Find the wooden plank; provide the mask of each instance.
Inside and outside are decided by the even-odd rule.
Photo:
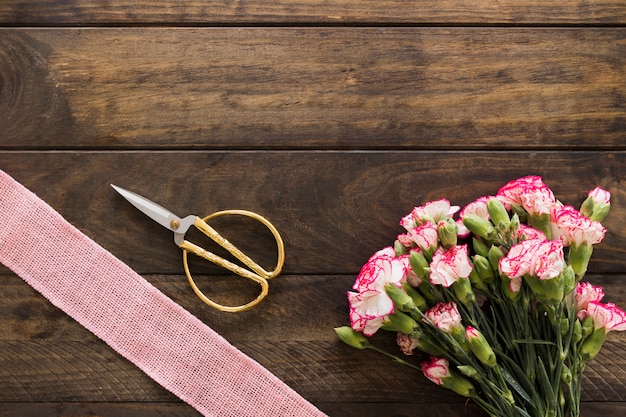
[[[537,0],[503,1],[498,2],[451,0],[383,1],[363,0],[356,3],[348,0],[340,0],[329,2],[318,0],[285,0],[268,2],[257,0],[230,2],[187,1],[183,4],[155,0],[134,2],[120,0],[78,1],[68,2],[21,0],[4,0],[0,6],[0,22],[13,25],[72,25],[158,23],[181,24],[220,24],[269,23],[366,24],[377,23],[432,24],[612,24],[626,23],[626,8],[621,0],[594,0],[574,4],[566,0],[557,0],[549,2]]]
[[[354,282],[356,275],[326,275],[320,276],[298,275],[285,275],[271,282],[269,295],[258,308],[238,314],[224,314],[208,307],[197,298],[186,281],[186,277],[179,275],[143,275],[146,279],[164,293],[234,344],[279,344],[284,341],[315,341],[331,344],[337,340],[332,328],[348,324],[348,304],[346,294]],[[0,287],[3,295],[3,301],[0,305],[0,340],[18,343],[22,341],[33,341],[52,344],[70,341],[82,341],[89,344],[97,340],[75,321],[52,305],[19,278],[13,275],[2,276]],[[240,297],[249,296],[247,287],[241,280],[234,280],[232,276],[215,276],[208,279],[200,276],[198,284],[208,294],[226,304],[236,304],[241,302]],[[605,301],[614,303],[626,309],[626,290],[623,285],[623,274],[618,276],[603,276],[591,275],[587,279],[595,285],[601,286],[606,292]],[[626,352],[617,356],[626,356]]]
[[[61,416],[84,417],[102,416],[107,417],[160,417],[164,416],[173,417],[201,417],[201,414],[197,412],[188,405],[180,403],[126,403],[116,402],[112,403],[92,402],[83,403],[69,402],[65,403],[57,401],[46,403],[0,403],[0,417],[56,417]]]
[[[178,301],[243,351],[266,367],[311,401],[328,403],[401,402],[416,404],[440,402],[463,403],[463,399],[435,386],[418,373],[374,352],[354,350],[337,341],[331,328],[348,323],[345,291],[349,284],[347,277],[312,276],[283,277],[269,298],[253,311],[235,315],[215,312],[205,307],[173,277],[147,276],[149,280]],[[16,277],[4,277],[0,283],[1,292],[8,295],[0,307],[4,319],[0,328],[0,402],[53,402],[57,401],[100,402],[173,402],[174,397],[88,332],[46,302]],[[584,375],[583,401],[626,401],[626,333],[611,333],[599,357],[590,363]],[[626,305],[626,294],[616,277],[591,277],[594,283],[603,286],[610,300],[622,306]],[[374,338],[376,344],[390,351],[396,351],[394,334],[382,332]]]
[[[281,232],[286,243],[287,258],[284,272],[302,274],[355,274],[374,251],[392,243],[401,229],[397,222],[415,206],[442,198],[462,206],[483,195],[492,195],[508,181],[529,174],[541,175],[562,202],[576,206],[586,197],[587,191],[599,185],[613,192],[613,209],[604,223],[609,233],[595,251],[590,267],[591,272],[625,272],[626,225],[622,221],[626,214],[623,180],[626,152],[446,152],[369,152],[335,151],[331,152],[265,151],[234,152],[224,151],[160,152],[0,152],[0,167],[39,195],[69,220],[140,273],[181,273],[180,251],[173,244],[170,232],[157,226],[113,191],[108,184],[113,183],[146,195],[181,215],[209,213],[228,208],[242,208],[258,212],[269,218]],[[249,223],[235,221],[218,228],[249,252],[272,265],[275,245],[270,234]],[[255,241],[240,237],[255,235]]]
[[[125,417],[129,415],[136,417],[159,417],[165,415],[173,417],[199,417],[200,413],[195,412],[189,405],[174,403],[80,403],[70,402],[66,403],[55,402],[51,403],[8,403],[0,404],[0,416],[5,417],[55,417],[60,414],[78,417],[90,417],[94,415],[102,415],[108,417]],[[435,415],[442,417],[455,417],[464,416],[481,417],[486,416],[470,404],[448,403],[427,404],[385,403],[317,403],[318,407],[330,416],[335,417],[369,417],[396,416],[429,417]],[[581,408],[583,417],[603,417],[608,415],[615,416],[622,415],[626,410],[623,404],[618,402],[596,403],[583,402]]]
[[[100,415],[108,417],[125,417],[131,415],[135,417],[159,417],[165,415],[173,417],[197,417],[201,415],[185,404],[155,403],[76,403],[72,402],[66,403],[52,402],[54,403],[8,403],[0,404],[0,416],[5,417],[55,417],[59,415],[70,415],[74,417],[90,417],[94,415]],[[464,416],[481,417],[485,415],[470,404],[448,403],[429,404],[383,403],[317,403],[318,407],[330,416],[335,417],[365,417],[398,416],[427,417],[435,415],[442,417],[455,417]],[[618,402],[594,403],[584,402],[581,406],[583,417],[599,417],[623,415],[626,410],[623,404]]]
[[[126,149],[555,149],[624,149],[626,124],[626,28],[514,28],[180,28],[0,29],[0,77],[6,81],[0,102],[0,149],[61,149],[65,148]]]

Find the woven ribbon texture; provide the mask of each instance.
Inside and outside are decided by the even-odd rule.
[[[111,254],[70,224],[56,211],[4,172],[0,171],[0,211],[3,220],[0,224],[0,261],[58,307],[141,369],[154,380],[205,415],[213,417],[321,417],[325,415],[265,368],[238,350],[217,333],[165,295]]]

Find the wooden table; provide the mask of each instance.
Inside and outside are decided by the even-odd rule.
[[[555,1],[516,0],[306,1],[64,1],[2,0],[0,12],[0,168],[38,194],[76,226],[331,416],[482,416],[455,395],[377,354],[353,350],[337,341],[332,328],[348,323],[346,293],[368,255],[392,242],[399,230],[397,221],[415,205],[444,197],[461,206],[518,176],[538,173],[563,201],[577,206],[589,190],[599,184],[612,192],[613,209],[605,224],[610,233],[594,253],[589,280],[604,286],[610,300],[626,308],[626,186],[626,5],[623,0]],[[6,268],[0,269],[0,416],[198,416],[194,410],[177,399],[48,302]],[[203,305],[189,288],[181,269],[180,254],[166,230],[159,230],[112,191],[109,182],[136,190],[181,213],[207,213],[226,208],[244,208],[265,214],[282,231],[288,249],[284,275],[272,283],[270,296],[253,311],[234,315],[216,312]],[[626,411],[626,336],[612,333],[603,351],[585,372],[583,416],[622,416]],[[202,284],[227,303],[252,289],[209,268]],[[256,247],[271,240],[228,225],[238,237]]]

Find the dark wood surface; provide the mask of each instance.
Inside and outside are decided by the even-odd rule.
[[[4,0],[0,6],[0,167],[40,196],[75,225],[332,417],[483,416],[479,410],[421,376],[371,352],[354,351],[335,340],[333,327],[348,323],[345,292],[368,255],[395,239],[399,218],[424,201],[445,197],[460,205],[496,191],[503,182],[527,174],[540,174],[562,201],[578,206],[588,189],[600,185],[612,191],[613,210],[604,224],[610,232],[594,254],[588,279],[605,287],[608,299],[626,308],[626,186],[626,4],[620,0],[576,2],[564,1],[294,1],[190,2],[50,1]],[[198,415],[48,302],[6,268],[0,267],[0,416],[194,416]],[[270,296],[255,310],[235,315],[212,311],[197,299],[183,277],[179,253],[168,232],[157,228],[112,191],[110,182],[135,190],[182,214],[206,214],[229,207],[258,211],[275,223],[285,238],[287,257],[284,275],[272,282]],[[615,416],[626,414],[626,336],[612,333],[600,356],[585,371],[582,408],[584,417]],[[271,261],[271,236],[251,226],[222,222],[219,226],[250,253]],[[252,292],[245,282],[198,265],[201,284],[226,303]],[[253,233],[257,240],[247,245],[246,233]]]

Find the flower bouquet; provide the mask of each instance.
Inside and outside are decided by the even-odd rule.
[[[429,380],[473,400],[491,416],[514,417],[579,416],[581,376],[586,364],[598,354],[608,332],[626,330],[626,313],[613,304],[601,302],[604,294],[601,288],[582,281],[594,246],[602,240],[606,231],[601,224],[610,209],[610,193],[598,187],[591,191],[579,210],[558,201],[539,176],[528,176],[509,182],[493,196],[481,197],[461,210],[444,199],[416,207],[399,222],[407,232],[398,236],[394,245],[376,252],[362,268],[348,296],[351,326],[335,328],[340,339],[349,345],[361,349],[370,348],[385,354],[399,362],[422,371]],[[381,329],[396,333],[399,349],[407,356],[419,351],[431,358],[418,363],[375,347],[368,338]]]

